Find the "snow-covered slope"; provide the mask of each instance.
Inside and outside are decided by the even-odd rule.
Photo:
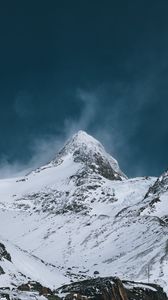
[[[0,241],[12,258],[9,262],[4,256],[0,260],[0,265],[4,272],[0,276],[0,287],[20,284],[29,280],[35,280],[48,287],[55,288],[72,280],[93,276],[95,270],[102,276],[118,276],[126,279],[156,282],[167,288],[168,274],[168,227],[167,222],[168,208],[166,204],[168,193],[168,173],[163,174],[159,179],[153,177],[128,179],[120,169],[116,160],[109,155],[98,141],[81,130],[70,139],[59,153],[51,162],[22,178],[16,178],[0,180],[0,226],[1,230]]]

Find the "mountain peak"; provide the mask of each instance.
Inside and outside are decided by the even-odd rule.
[[[72,138],[80,141],[81,140],[91,140],[89,139],[94,140],[92,139],[96,140],[94,138],[85,131],[81,130],[79,130],[79,131],[75,133],[72,137]]]
[[[95,172],[107,178],[112,180],[117,179],[121,180],[121,179],[126,177],[120,169],[117,161],[111,156],[106,152],[102,144],[92,136],[88,134],[84,131],[80,130],[70,138],[64,146],[60,151],[54,161],[56,163],[60,162],[60,160],[64,160],[67,155],[72,155],[74,162],[78,163],[82,163],[88,171],[90,170]]]
[[[71,150],[75,148],[76,149],[80,147],[82,147],[93,152],[94,151],[101,151],[103,149],[105,152],[104,148],[100,142],[90,135],[88,134],[84,131],[81,130],[76,133],[68,140],[66,144],[66,148],[70,148],[68,149]]]
[[[82,130],[80,130],[72,136],[71,140],[72,140],[76,141],[80,143],[80,142],[85,143],[83,142],[87,143],[89,142],[92,143],[97,143],[95,144],[99,143],[97,140],[86,132]]]

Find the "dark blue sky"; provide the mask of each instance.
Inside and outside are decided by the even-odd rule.
[[[72,1],[17,1],[1,1],[0,6],[0,141],[0,176],[9,175],[18,170],[39,164],[51,158],[68,136],[79,129],[83,129],[96,136],[119,161],[122,169],[130,176],[141,175],[159,175],[164,169],[168,168],[168,124],[167,120],[168,100],[168,1],[164,0],[157,1],[153,0],[143,1],[130,0],[116,1]]]

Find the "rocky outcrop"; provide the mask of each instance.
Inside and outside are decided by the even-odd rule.
[[[121,175],[116,172],[111,166],[110,163],[106,157],[104,157],[99,153],[87,153],[85,149],[78,149],[73,153],[74,161],[77,162],[85,164],[87,173],[88,173],[91,171],[104,177],[110,180],[122,180],[122,179]]]
[[[11,262],[11,257],[9,253],[7,251],[4,245],[5,244],[0,243],[0,260],[5,259]]]
[[[159,177],[158,177],[154,184],[150,187],[146,195],[145,194],[145,199],[150,196],[155,196],[156,199],[159,199],[160,194],[162,194],[168,190],[168,171],[166,171]]]
[[[49,295],[53,295],[53,292],[47,287],[42,286],[39,282],[34,281],[30,281],[27,283],[23,284],[18,287],[19,292],[20,291],[33,292],[38,292],[40,296],[41,295],[45,296]]]
[[[107,153],[101,143],[94,138],[83,131],[80,131],[74,135],[65,145],[59,152],[56,158],[50,164],[58,165],[61,164],[67,155],[71,154],[75,163],[81,163],[84,167],[84,169],[87,174],[92,173],[98,174],[110,180],[122,180],[123,178],[127,178],[126,176],[120,169],[117,161]]]
[[[0,265],[0,275],[5,274],[5,273],[2,267]]]
[[[162,288],[156,285],[139,283],[127,281],[122,281],[118,278],[110,277],[105,278],[99,278],[86,280],[61,287],[57,291],[58,294],[59,292],[59,296],[64,295],[66,300],[86,300],[90,299],[95,300],[166,300],[168,299]]]
[[[5,259],[11,262],[11,256],[10,255],[7,251],[4,245],[5,244],[0,243],[0,260],[1,262],[4,258]],[[1,265],[0,268],[0,275],[6,274],[5,273],[3,269]]]
[[[153,284],[149,284],[139,283],[131,281],[122,281],[118,278],[114,277],[110,277],[102,278],[98,278],[90,279],[73,283],[68,285],[63,286],[58,289],[54,291],[47,287],[42,286],[41,284],[35,281],[30,281],[26,283],[21,285],[16,289],[9,290],[8,288],[0,288],[0,300],[2,296],[3,299],[12,300],[19,300],[24,298],[29,299],[34,299],[40,300],[42,295],[44,299],[53,300],[168,300],[168,299],[162,288],[160,286]]]

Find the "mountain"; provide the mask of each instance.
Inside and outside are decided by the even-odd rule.
[[[168,278],[168,207],[166,202],[168,198],[168,172],[163,173],[159,178],[151,177],[142,177],[129,179],[120,169],[117,161],[107,153],[102,145],[95,139],[83,131],[80,131],[69,140],[52,161],[45,165],[20,178],[4,179],[0,180],[0,288],[16,288],[30,281],[38,282],[43,286],[53,290],[64,284],[68,284],[72,281],[86,279],[96,276],[116,276],[129,281],[135,280],[160,284],[168,292],[167,284]]]

